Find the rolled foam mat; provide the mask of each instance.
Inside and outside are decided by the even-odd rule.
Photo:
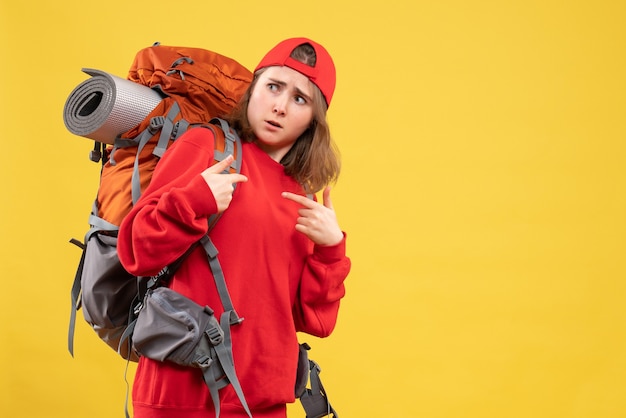
[[[81,83],[71,92],[66,101],[63,115],[66,128],[73,134],[109,144],[113,144],[116,137],[139,124],[158,104],[162,100],[162,96],[154,90],[148,87],[110,74],[99,70],[85,68],[81,70],[92,77]]]

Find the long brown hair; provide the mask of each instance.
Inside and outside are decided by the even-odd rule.
[[[279,161],[285,168],[285,172],[301,184],[308,193],[315,193],[337,180],[340,172],[340,161],[339,152],[331,136],[326,116],[327,110],[326,101],[319,88],[309,81],[313,89],[313,119],[310,125],[305,131],[295,142],[287,154]],[[239,134],[242,140],[249,142],[255,142],[256,138],[247,119],[247,110],[250,97],[260,75],[266,69],[261,69],[255,73],[253,81],[232,113],[226,117],[229,123]],[[291,57],[310,66],[315,66],[316,59],[315,51],[310,44],[301,44],[291,53]]]

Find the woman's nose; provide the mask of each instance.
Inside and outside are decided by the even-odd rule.
[[[280,115],[284,115],[286,112],[286,101],[284,98],[280,97],[276,99],[276,100],[273,107],[273,113]]]

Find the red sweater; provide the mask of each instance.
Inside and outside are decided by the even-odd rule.
[[[235,367],[247,401],[255,417],[285,417],[285,403],[293,402],[298,348],[297,331],[321,337],[328,336],[334,328],[341,299],[345,294],[344,281],[350,269],[350,262],[345,253],[345,240],[336,246],[324,247],[315,245],[305,236],[295,230],[298,205],[281,197],[283,191],[305,194],[302,187],[284,172],[283,168],[254,144],[244,143],[241,173],[249,177],[247,182],[238,184],[231,203],[211,233],[235,309],[244,322],[232,328],[232,345]],[[214,137],[209,129],[191,129],[173,144],[158,165],[148,189],[121,225],[118,244],[119,257],[125,268],[134,275],[154,275],[164,266],[174,261],[207,232],[207,218],[217,210],[213,195],[200,173],[213,163]],[[135,417],[214,417],[213,405],[199,369],[181,367],[169,362],[162,363],[141,357],[132,391]],[[223,310],[204,251],[201,246],[191,254],[172,280],[170,287],[199,303],[213,308],[218,319]],[[220,390],[222,417],[246,416],[231,386]]]

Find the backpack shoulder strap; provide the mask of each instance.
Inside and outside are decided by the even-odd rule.
[[[224,119],[218,118],[213,118],[208,126],[218,126],[220,129],[217,133],[215,129],[212,129],[216,138],[216,144],[214,154],[215,161],[221,161],[229,155],[233,155],[234,160],[229,169],[229,172],[234,173],[234,172],[239,173],[241,169],[241,161],[242,157],[241,146],[241,141],[238,135],[228,124]]]
[[[215,270],[214,275],[217,274],[216,279],[221,300],[226,301],[225,310],[227,305],[234,312],[225,283],[222,270],[217,259],[217,251],[207,234],[199,242],[193,245],[178,259],[170,265],[165,267],[154,277],[138,279],[139,293],[137,306],[134,306],[129,318],[129,323],[120,340],[120,347],[124,344],[129,344],[136,322],[137,315],[142,306],[143,297],[149,289],[161,286],[169,280],[182,263],[198,244],[204,246],[206,254],[214,254],[213,258],[209,255],[209,260],[215,259],[211,268]],[[214,153],[216,161],[222,161],[227,155],[231,154],[236,158],[226,172],[239,172],[241,167],[241,142],[235,131],[231,129],[226,121],[215,117],[207,124],[197,125],[211,130],[215,138],[215,144]],[[220,214],[215,214],[209,217],[209,232],[218,221]],[[135,173],[133,173],[133,185],[135,185]]]
[[[208,220],[208,231],[200,241],[206,253],[224,311],[220,319],[220,323],[225,335],[224,341],[214,347],[223,370],[228,380],[233,387],[248,416],[252,416],[250,411],[234,368],[230,335],[230,327],[241,323],[244,319],[239,317],[234,308],[227,287],[223,271],[218,258],[218,251],[210,237],[210,232],[217,222],[222,214],[214,214]],[[216,162],[222,161],[229,155],[233,155],[234,159],[230,166],[224,173],[239,173],[241,169],[242,157],[241,141],[236,132],[230,128],[227,122],[223,119],[213,118],[208,125],[203,125],[213,131],[215,138],[214,158]],[[218,382],[214,374],[205,371],[203,375],[205,382],[211,391],[216,410],[219,415],[219,397],[217,393]]]
[[[234,159],[229,168],[223,171],[224,174],[231,173],[240,173],[242,161],[242,150],[241,141],[238,135],[228,124],[224,119],[218,118],[213,118],[209,123],[201,126],[205,128],[209,129],[213,132],[215,140],[214,157],[215,162],[219,162],[223,160],[229,155],[233,155]],[[214,214],[209,217],[209,228],[209,232],[217,222],[221,214]],[[236,184],[232,185],[235,189]]]
[[[233,155],[234,159],[229,168],[223,171],[226,173],[239,173],[241,169],[242,156],[241,141],[237,134],[228,124],[225,120],[219,118],[215,118],[210,121],[209,125],[202,125],[213,131],[215,138],[215,143],[214,158],[216,162],[221,161],[229,155]],[[243,319],[238,317],[231,301],[222,269],[217,256],[218,252],[210,237],[210,232],[217,222],[222,214],[214,214],[209,219],[209,224],[208,231],[200,241],[207,255],[210,267],[214,277],[219,294],[225,313],[229,311],[229,323],[233,325],[241,323]],[[235,183],[232,187],[236,187]]]

